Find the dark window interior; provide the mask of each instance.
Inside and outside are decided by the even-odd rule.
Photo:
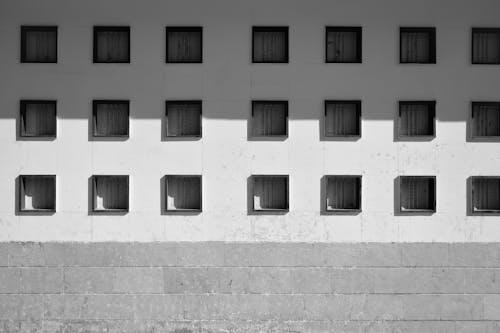
[[[288,103],[285,101],[252,101],[252,130],[253,136],[286,136],[288,132]]]
[[[400,28],[400,63],[436,63],[436,32],[435,28]]]
[[[166,27],[166,63],[201,63],[203,50],[202,49],[203,42],[202,41],[202,27]]]
[[[57,26],[21,26],[21,63],[57,63]]]
[[[403,101],[399,103],[399,137],[435,136],[435,101]]]
[[[472,28],[472,64],[500,64],[500,28]]]
[[[167,120],[166,137],[201,137],[201,119],[202,105],[201,101],[166,101],[166,114]]]
[[[20,137],[56,137],[56,101],[46,101],[24,100],[21,101],[20,116]]]
[[[93,102],[93,135],[96,137],[127,137],[129,133],[129,101],[120,101],[102,100]]]
[[[55,211],[56,203],[56,177],[52,175],[23,175],[19,177],[19,196],[20,194],[19,210],[23,212],[42,212],[46,211],[51,212]]]
[[[253,176],[253,210],[258,211],[273,211],[288,210],[288,176]]]
[[[93,176],[93,211],[128,211],[129,205],[129,176],[107,176]]]
[[[325,101],[325,137],[361,136],[360,135],[361,104],[360,101]]]
[[[167,211],[201,211],[202,192],[201,191],[201,176],[171,175],[165,177],[166,183],[165,187],[167,192],[166,199],[167,201],[165,206]]]
[[[326,63],[361,63],[362,45],[362,32],[361,27],[326,27]]]
[[[435,177],[419,176],[400,176],[400,212],[435,212]]]
[[[472,177],[472,195],[473,213],[500,213],[500,177]]]
[[[252,50],[253,54],[252,58],[254,63],[288,63],[288,27],[253,27],[253,45]]]
[[[361,176],[328,176],[326,186],[326,211],[338,211],[361,210]]]
[[[94,63],[130,63],[130,27],[102,27],[94,27]]]
[[[500,137],[500,102],[472,102],[472,108],[471,129],[472,137]]]

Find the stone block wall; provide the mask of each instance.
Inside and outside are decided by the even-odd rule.
[[[0,332],[183,332],[491,332],[499,332],[500,325],[500,244],[496,243],[337,243],[226,243],[222,242],[176,243],[20,243],[0,243]]]

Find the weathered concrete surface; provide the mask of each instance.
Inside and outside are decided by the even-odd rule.
[[[500,175],[500,142],[470,142],[471,101],[499,101],[499,65],[471,65],[471,27],[499,27],[500,1],[496,0],[79,0],[0,0],[0,8],[0,214],[0,241],[126,241],[365,242],[500,242],[499,216],[467,216],[468,196],[467,179],[471,176]],[[57,213],[45,216],[16,215],[15,179],[21,174],[57,174]],[[88,215],[88,176],[102,174],[130,175],[130,212],[125,215]],[[125,141],[98,142],[88,138],[92,99],[130,99],[130,137]],[[203,213],[194,215],[173,214],[162,217],[161,178],[167,174],[203,175]],[[401,175],[436,175],[436,213],[428,216],[394,215],[395,179]],[[289,213],[282,215],[248,214],[248,177],[254,174],[289,174]],[[57,99],[57,138],[53,141],[24,141],[18,138],[20,99]],[[362,175],[362,213],[355,215],[330,215],[319,212],[325,199],[321,184],[323,175]],[[198,140],[162,141],[162,130],[165,126],[165,100],[194,99],[203,100],[202,137]],[[398,119],[398,100],[436,100],[436,137],[427,141],[402,141],[395,135]],[[328,140],[324,136],[324,100],[351,99],[362,100],[361,138],[352,141]],[[288,100],[288,138],[277,141],[254,140],[247,135],[251,130],[251,100]],[[20,25],[58,25],[58,64],[20,64]],[[165,26],[203,26],[203,64],[165,64]],[[93,25],[129,25],[131,64],[93,64]],[[252,27],[264,25],[289,26],[289,64],[252,64]],[[362,26],[362,64],[325,64],[325,26]],[[399,64],[399,26],[436,27],[436,64]]]
[[[447,244],[443,243],[359,243],[355,244],[299,243],[13,243],[0,243],[0,315],[0,332],[241,332],[500,332],[500,243]]]

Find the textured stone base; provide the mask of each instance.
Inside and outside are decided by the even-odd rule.
[[[500,322],[454,321],[260,321],[256,320],[250,321],[160,321],[142,320],[138,321],[126,320],[63,321],[47,321],[28,322],[24,321],[5,321],[0,324],[0,332],[43,332],[76,333],[90,332],[103,333],[135,333],[139,332],[164,333],[259,333],[263,332],[278,333],[314,333],[318,332],[325,333],[340,332],[373,333],[378,332],[443,333],[488,332],[495,333],[500,332]]]
[[[500,243],[481,244],[475,243],[448,244],[434,243],[409,244],[385,243],[354,244],[258,243],[0,243],[0,332],[174,332],[178,333],[217,332],[500,332]]]

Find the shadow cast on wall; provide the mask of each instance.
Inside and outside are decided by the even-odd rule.
[[[249,97],[248,102],[242,101],[217,101],[209,100],[203,101],[203,109],[202,114],[203,118],[208,119],[245,120],[250,123],[252,119],[251,112],[251,98]],[[303,120],[317,120],[322,134],[324,132],[324,113],[323,100],[312,100],[308,103],[291,99],[289,103],[288,121]],[[159,119],[162,123],[163,128],[165,124],[165,101],[160,99],[152,106],[150,102],[145,105],[139,101],[130,100],[130,119]],[[392,103],[388,104],[383,107],[373,106],[362,100],[361,117],[362,121],[371,120],[397,120],[398,108],[398,100],[394,99]],[[437,104],[436,109],[436,121],[443,122],[465,122],[470,120],[471,102],[462,102],[458,108]],[[92,100],[86,105],[69,105],[65,103],[57,103],[57,119],[87,119],[90,128],[92,124]],[[0,110],[0,118],[7,119],[15,119],[19,129],[20,115],[19,103],[16,105],[6,106]],[[341,140],[326,138],[322,135],[322,140]],[[358,138],[354,137],[346,140],[354,141]],[[162,138],[166,134],[162,132]]]

